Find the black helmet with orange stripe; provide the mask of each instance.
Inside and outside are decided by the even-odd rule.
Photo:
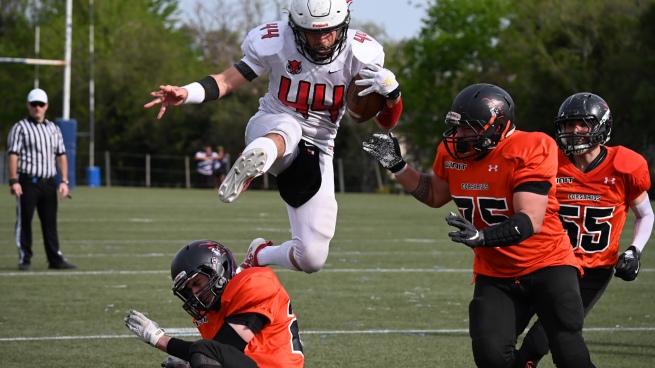
[[[455,99],[445,121],[450,127],[443,135],[445,146],[448,152],[453,158],[460,159],[472,158],[480,155],[496,147],[501,141],[515,130],[514,119],[514,103],[510,95],[500,87],[490,84],[474,84],[461,91]]]

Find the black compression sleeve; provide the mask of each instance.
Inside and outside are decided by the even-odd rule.
[[[500,223],[486,228],[481,231],[484,237],[484,246],[493,247],[498,247],[514,245],[519,243],[534,235],[534,229],[531,220],[527,214],[519,212]]]
[[[237,349],[242,352],[244,351],[247,344],[243,339],[234,329],[227,321],[221,327],[215,336],[214,340],[224,344],[229,345]]]
[[[514,189],[514,192],[528,192],[537,194],[542,195],[547,195],[552,185],[548,182],[528,182],[521,184]]]
[[[240,74],[250,82],[256,78],[257,78],[257,74],[244,62],[240,61],[234,64],[234,65],[236,69],[240,72]]]
[[[168,354],[175,356],[186,361],[190,360],[189,359],[189,352],[192,342],[187,341],[175,338],[171,338],[167,345],[166,350]]]
[[[235,324],[244,325],[250,329],[253,333],[257,333],[269,322],[268,318],[261,314],[255,313],[243,313],[245,314],[240,314],[228,316],[225,320],[226,322]]]

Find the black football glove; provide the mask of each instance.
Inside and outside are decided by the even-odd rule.
[[[464,218],[451,212],[446,218],[448,225],[456,227],[460,229],[460,231],[449,232],[448,234],[453,242],[463,243],[471,248],[473,248],[485,245],[483,233],[477,229],[474,225]]]
[[[617,263],[615,266],[615,272],[614,276],[619,277],[626,281],[632,281],[636,279],[638,275],[640,268],[640,251],[634,246],[630,246],[625,252],[620,255]]]
[[[393,173],[398,172],[406,166],[406,162],[403,160],[398,140],[391,132],[386,133],[376,133],[371,137],[366,140],[363,144],[363,149],[381,163],[382,165]]]

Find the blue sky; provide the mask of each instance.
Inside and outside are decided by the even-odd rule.
[[[425,13],[424,9],[429,0],[354,0],[351,5],[352,17],[359,22],[374,22],[380,24],[390,38],[397,40],[413,37],[417,35],[422,24],[421,19]],[[197,0],[180,0],[180,6],[183,11],[191,13]],[[275,9],[269,9],[271,19],[276,18],[275,13]]]

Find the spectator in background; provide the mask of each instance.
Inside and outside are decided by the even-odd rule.
[[[212,188],[213,176],[213,172],[214,160],[218,157],[217,153],[212,151],[212,148],[210,144],[205,144],[202,150],[197,152],[195,155],[195,159],[197,162],[198,186],[200,188]]]
[[[59,127],[45,118],[48,107],[48,97],[43,89],[34,89],[27,96],[28,117],[14,124],[8,135],[8,168],[10,193],[17,197],[16,243],[19,254],[18,270],[31,271],[32,247],[32,220],[36,209],[40,219],[46,254],[49,264],[49,269],[75,269],[76,267],[65,260],[60,250],[57,227],[57,213],[58,207],[57,190],[61,195],[62,200],[68,196],[68,167],[62,133]],[[57,166],[62,178],[58,188],[56,183]]]
[[[223,146],[217,146],[217,158],[214,160],[213,171],[214,189],[218,190],[225,178],[229,169],[230,157],[229,153],[226,153]]]

